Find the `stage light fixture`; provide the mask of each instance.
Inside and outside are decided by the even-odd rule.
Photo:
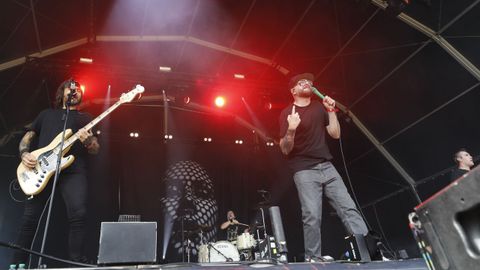
[[[209,137],[205,137],[204,140],[204,142],[211,142],[212,140],[213,139]]]
[[[79,60],[80,63],[88,64],[92,64],[93,63],[93,59],[91,58],[81,57]]]
[[[234,78],[237,79],[245,79],[245,75],[241,74],[234,74]]]
[[[264,106],[265,110],[271,110],[273,108],[273,104],[271,102],[267,101],[268,102],[265,102]]]
[[[235,140],[235,144],[243,144],[243,140]]]
[[[159,69],[161,72],[171,72],[172,70],[172,68],[170,67],[164,66],[160,66]]]
[[[101,131],[99,130],[97,130],[96,134],[99,135],[101,134]]]
[[[166,139],[172,140],[173,139],[173,135],[167,134],[165,134],[164,137]]]
[[[215,99],[215,105],[220,108],[224,107],[224,106],[226,103],[226,101],[224,97],[222,96],[217,96]]]
[[[130,135],[130,137],[134,138],[138,138],[139,137],[139,133],[135,132],[131,132]]]
[[[267,147],[268,146],[272,146],[270,147],[274,146],[274,143],[272,142],[266,142]]]

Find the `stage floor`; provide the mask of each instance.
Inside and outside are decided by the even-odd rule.
[[[295,263],[279,264],[252,262],[234,263],[177,263],[158,265],[145,265],[123,266],[113,266],[86,268],[62,268],[68,270],[78,270],[82,269],[97,270],[113,270],[154,269],[183,269],[187,270],[192,269],[198,270],[203,269],[214,269],[218,270],[223,269],[229,269],[234,270],[258,268],[266,268],[274,270],[315,270],[319,269],[338,270],[391,270],[395,269],[402,270],[428,270],[428,269],[423,259],[410,259],[412,260],[390,261],[378,261],[367,263],[341,262],[337,261],[328,263]],[[61,268],[54,268],[57,269],[63,269]]]

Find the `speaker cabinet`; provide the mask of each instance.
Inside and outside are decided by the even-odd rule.
[[[415,208],[416,216],[419,220],[414,220],[413,223],[418,222],[417,226],[412,226],[412,219],[411,222],[411,227],[416,227],[417,236],[421,239],[423,243],[419,243],[420,247],[424,246],[422,253],[426,258],[430,257],[436,269],[449,270],[479,269],[480,265],[480,169],[476,168],[466,175],[455,181],[445,188]]]
[[[128,264],[149,263],[156,263],[157,231],[157,222],[102,222],[101,224],[100,241],[98,259],[98,265]]]

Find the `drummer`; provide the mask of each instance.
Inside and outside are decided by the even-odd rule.
[[[234,211],[230,210],[227,213],[226,218],[227,216],[227,221],[223,222],[220,227],[221,230],[224,231],[226,230],[226,239],[231,242],[235,242],[237,238],[239,230],[244,229],[244,232],[248,232],[249,227],[245,224],[239,222],[236,218]]]

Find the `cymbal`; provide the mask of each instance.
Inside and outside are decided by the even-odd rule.
[[[213,226],[208,225],[204,224],[186,223],[188,224],[184,224],[184,232],[187,233],[196,233],[205,232],[209,231],[213,229]],[[179,232],[183,231],[181,229],[181,227],[178,227],[177,231]]]
[[[214,228],[212,227],[214,226],[203,224],[199,224],[198,226],[200,227],[198,228],[204,231],[208,231]]]
[[[253,210],[258,210],[262,208],[267,208],[272,206],[271,202],[261,202],[257,204],[252,207]]]

